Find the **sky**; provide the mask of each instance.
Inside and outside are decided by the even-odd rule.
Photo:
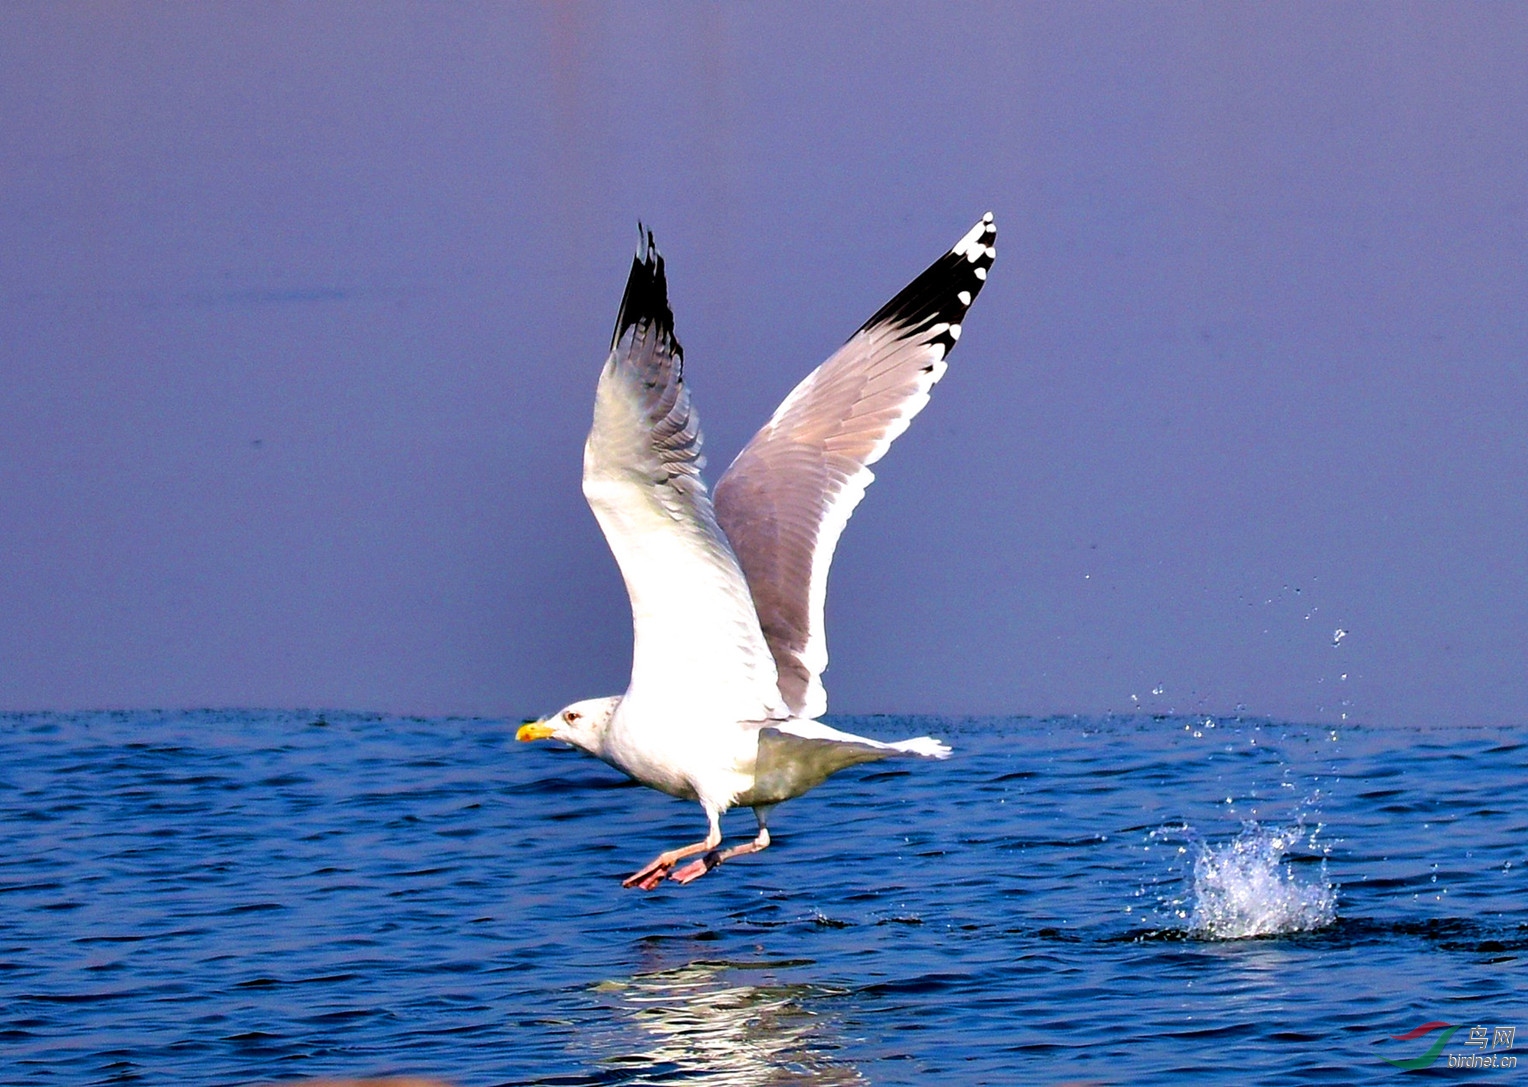
[[[1404,726],[1522,723],[1528,708],[1528,6],[1437,4],[162,4],[35,4],[0,12],[0,709],[296,707],[521,717],[626,687],[632,634],[622,581],[579,490],[582,441],[640,220],[657,234],[714,479],[793,385],[989,209],[999,226],[997,262],[930,405],[890,452],[839,546],[828,594],[830,711],[1036,714],[1193,713]]]

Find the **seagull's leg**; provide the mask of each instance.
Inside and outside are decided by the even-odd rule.
[[[771,839],[766,824],[767,816],[773,805],[754,808],[760,831],[753,841],[721,851],[713,851],[672,874],[670,878],[682,884],[691,882],[726,860],[739,855],[761,851],[769,846]]]
[[[677,861],[685,857],[715,849],[722,840],[719,820],[721,813],[707,806],[706,811],[709,824],[709,832],[705,840],[681,848],[664,852],[643,868],[623,881],[623,886],[652,890],[668,875]]]

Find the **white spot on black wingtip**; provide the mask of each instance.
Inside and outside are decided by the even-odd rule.
[[[993,215],[989,210],[961,239],[952,249],[950,253],[967,256],[971,260],[978,260],[982,249],[991,247],[991,242],[995,239],[996,229]]]
[[[969,254],[977,251],[984,246],[988,235],[996,232],[991,223],[991,216],[989,212],[985,217],[971,228],[951,249],[950,253],[959,256],[967,256],[972,259]]]
[[[914,336],[936,349],[941,360],[955,346],[965,314],[981,289],[994,258],[996,230],[992,213],[988,212],[944,255],[913,281],[862,326],[862,330],[888,326],[904,330],[901,335]]]

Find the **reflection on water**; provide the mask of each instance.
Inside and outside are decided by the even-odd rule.
[[[857,1068],[838,1055],[837,1023],[809,1006],[845,994],[845,990],[805,983],[780,983],[773,973],[782,968],[809,964],[804,960],[769,962],[697,961],[674,968],[642,973],[628,979],[602,982],[594,990],[610,1008],[618,1027],[594,1043],[604,1065],[661,1073],[666,1080],[676,1073],[695,1083],[738,1085],[813,1084],[844,1085],[869,1083]]]

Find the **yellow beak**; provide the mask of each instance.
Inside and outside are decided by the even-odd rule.
[[[516,740],[524,742],[551,738],[554,734],[554,728],[545,722],[533,722],[521,726],[516,733]]]

